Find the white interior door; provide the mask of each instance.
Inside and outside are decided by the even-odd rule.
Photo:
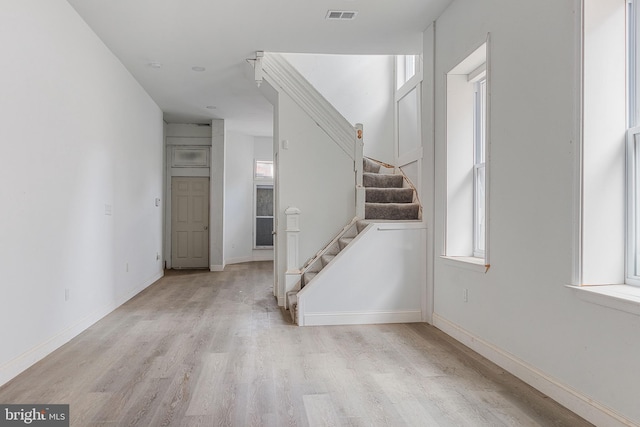
[[[209,177],[172,177],[172,232],[172,268],[209,268]]]

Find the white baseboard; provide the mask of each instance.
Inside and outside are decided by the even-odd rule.
[[[225,259],[225,265],[237,264],[241,263],[261,261],[273,261],[273,251],[261,250],[260,251],[256,250],[251,256],[237,257],[235,258]]]
[[[227,259],[225,259],[225,266],[227,265],[243,263],[254,261],[252,256],[246,256],[244,257],[239,257]]]
[[[44,342],[28,350],[19,356],[0,366],[0,386],[5,384],[27,369],[53,352],[71,340],[142,291],[165,275],[162,270],[132,290],[117,297],[114,302],[98,308],[81,319],[76,323],[61,331]]]
[[[368,324],[405,323],[411,323],[422,322],[422,314],[420,310],[414,311],[400,311],[378,312],[358,312],[336,313],[304,313],[302,326],[339,325]]]
[[[433,313],[433,325],[460,342],[504,369],[520,379],[553,399],[559,403],[595,425],[618,426],[637,426],[638,424],[616,413],[612,410],[577,391],[509,353],[485,341],[435,313]]]
[[[274,251],[272,250],[254,250],[253,253],[252,261],[273,261],[274,259]]]
[[[224,270],[225,266],[225,264],[221,265],[210,265],[210,271],[213,272],[219,272]]]

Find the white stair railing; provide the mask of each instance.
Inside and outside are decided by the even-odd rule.
[[[311,117],[350,158],[354,159],[354,137],[355,129],[313,86],[282,55],[275,53],[269,53],[265,52],[255,64],[256,67],[261,67],[261,71],[256,73],[257,78],[263,78],[284,91]]]

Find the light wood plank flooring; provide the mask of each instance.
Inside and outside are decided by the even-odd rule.
[[[424,324],[317,327],[300,328],[288,322],[288,314],[279,310],[271,292],[272,266],[269,262],[229,265],[224,272],[168,272],[164,278],[0,389],[0,403],[69,403],[72,426],[502,426],[585,426],[590,424],[434,328]]]

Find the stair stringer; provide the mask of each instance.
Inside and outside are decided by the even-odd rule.
[[[421,322],[425,320],[426,298],[426,227],[423,223],[409,222],[378,223],[374,222],[361,231],[351,243],[344,249],[297,294],[297,320],[298,326]]]

